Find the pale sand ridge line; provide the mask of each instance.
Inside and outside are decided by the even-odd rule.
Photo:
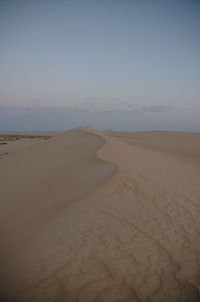
[[[117,167],[116,173],[91,192],[83,196],[79,200],[68,207],[42,232],[25,248],[23,253],[17,259],[16,270],[21,277],[16,286],[15,298],[20,301],[39,302],[44,301],[59,302],[114,302],[118,301],[135,302],[175,302],[195,302],[199,301],[198,287],[200,266],[199,200],[200,196],[199,186],[200,172],[198,168],[180,159],[170,156],[164,152],[146,149],[139,146],[129,145],[120,138],[109,136],[90,129],[80,129],[102,137],[105,143],[95,153],[101,159],[114,163]]]

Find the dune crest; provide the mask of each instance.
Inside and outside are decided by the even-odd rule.
[[[72,201],[53,216],[49,223],[32,237],[30,241],[23,245],[17,254],[9,264],[9,276],[12,280],[12,301],[64,301],[110,302],[123,301],[161,301],[166,302],[175,301],[180,302],[199,301],[200,237],[199,229],[200,193],[199,145],[194,137],[195,144],[185,152],[184,147],[187,141],[191,141],[191,136],[185,137],[181,148],[173,144],[174,134],[159,133],[168,140],[168,151],[164,145],[160,146],[160,138],[151,133],[137,134],[131,134],[110,132],[99,132],[89,129],[81,129],[77,142],[83,140],[75,149],[79,152],[74,163],[70,158],[69,165],[76,171],[78,176],[82,170],[81,184],[76,182],[72,175],[64,174],[64,178],[70,184],[65,188],[58,187],[62,193],[63,200],[67,201],[68,191],[72,194],[77,194],[77,188],[83,187],[86,193],[76,196],[76,202]],[[52,151],[64,145],[65,136],[58,136],[49,142]],[[27,158],[37,158],[47,142],[34,149],[32,155],[27,150]],[[42,202],[45,198],[39,191],[38,197]],[[56,195],[49,194],[52,200],[57,202]],[[49,158],[45,164],[49,170]],[[92,178],[97,176],[101,176],[97,181]],[[17,164],[13,158],[12,167]],[[79,151],[83,144],[86,149]],[[50,176],[55,171],[53,165]],[[52,153],[50,158],[57,160]],[[95,166],[90,163],[95,159]],[[88,186],[94,189],[85,190]],[[66,174],[66,166],[62,171]],[[58,172],[63,166],[59,165]],[[14,170],[17,174],[17,165]],[[96,158],[95,152],[100,159]],[[8,215],[13,215],[8,211]]]

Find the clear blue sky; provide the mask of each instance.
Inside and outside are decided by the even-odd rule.
[[[173,129],[200,131],[200,83],[200,1],[188,0],[154,0],[88,1],[67,0],[63,1],[0,0],[0,128],[31,128],[27,125],[11,124],[9,115],[1,107],[70,107],[70,114],[75,114],[73,124],[59,124],[59,116],[54,128],[64,129],[73,126],[79,126],[83,119],[89,126],[121,128],[116,123],[120,119],[122,128],[127,128],[131,130],[156,129],[169,129],[173,123]],[[97,113],[102,117],[95,123]],[[106,120],[105,113],[109,122],[105,125],[102,119]],[[41,130],[49,128],[41,123]],[[77,122],[77,112],[82,114]],[[37,128],[36,122],[30,127]],[[52,120],[57,119],[54,114]]]

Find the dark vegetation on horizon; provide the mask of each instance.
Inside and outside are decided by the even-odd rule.
[[[7,134],[5,135],[0,135],[0,142],[14,141],[20,140],[24,139],[22,140],[31,139],[48,139],[52,137],[53,136],[41,135],[33,135],[27,134],[29,135],[23,135],[17,134],[15,135],[11,134]]]

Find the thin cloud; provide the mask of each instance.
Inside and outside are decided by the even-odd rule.
[[[154,113],[159,112],[157,113],[162,112],[174,110],[177,108],[173,106],[154,105],[150,105],[152,106],[143,106],[142,108],[142,112],[150,112]]]
[[[79,111],[84,112],[88,114],[90,113],[111,112],[117,112],[124,113],[128,112],[137,113],[159,113],[169,111],[176,110],[177,108],[173,106],[156,105],[146,106],[140,106],[123,102],[120,103],[116,102],[93,102],[89,101],[91,102],[86,102],[82,105],[76,107],[77,111]]]

